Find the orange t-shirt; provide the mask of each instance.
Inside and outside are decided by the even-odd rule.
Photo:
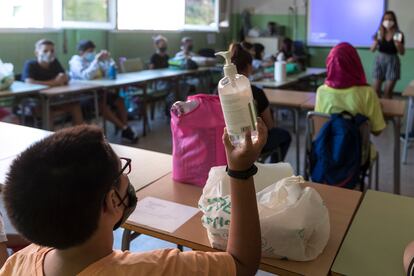
[[[86,267],[78,276],[95,275],[105,276],[114,275],[224,275],[222,276],[236,275],[236,269],[234,261],[231,255],[225,252],[216,253],[195,251],[181,252],[177,249],[167,249],[141,253],[132,253],[128,251],[114,251],[109,255]],[[52,249],[32,244],[24,249],[11,256],[0,271],[0,275],[25,275],[44,276],[43,264],[46,254]]]

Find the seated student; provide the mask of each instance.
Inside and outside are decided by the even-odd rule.
[[[178,58],[190,58],[196,56],[196,55],[193,51],[193,42],[192,38],[188,37],[183,37],[181,41],[181,51],[177,53],[175,57]]]
[[[386,126],[378,97],[374,90],[367,82],[360,58],[355,48],[348,43],[340,43],[330,51],[326,61],[327,71],[327,77],[324,85],[320,86],[317,91],[315,111],[328,114],[339,113],[343,111],[347,111],[353,115],[360,114],[365,116],[369,119],[371,126],[371,132],[375,135],[379,135]]]
[[[284,160],[291,141],[291,137],[288,131],[280,128],[274,127],[274,123],[268,100],[263,90],[253,85],[251,87],[256,106],[257,113],[263,120],[269,130],[268,133],[268,139],[266,144],[263,149],[263,153],[273,151],[270,162],[275,163]],[[252,73],[253,70],[252,65],[252,56],[246,51],[243,48],[240,44],[235,43],[230,46],[230,50],[232,54],[232,58],[231,59],[232,63],[236,65],[238,73],[249,77]],[[279,147],[281,155],[280,158],[277,150]]]
[[[265,48],[263,44],[259,43],[254,43],[253,45],[254,53],[252,65],[254,71],[260,70],[266,67],[272,66],[274,65],[274,61],[271,59],[264,60],[264,54]]]
[[[68,84],[69,79],[63,68],[55,56],[55,49],[53,41],[42,39],[35,43],[35,51],[36,59],[28,60],[25,62],[21,80],[30,83],[51,86],[60,86]],[[69,104],[61,104],[51,108],[51,120],[50,124],[52,127],[53,118],[58,115],[65,113],[70,113],[74,124],[77,125],[83,123],[83,118],[80,103],[71,103]]]
[[[78,80],[91,80],[105,77],[108,66],[114,62],[111,58],[109,52],[105,50],[100,51],[97,55],[95,52],[96,46],[91,40],[84,40],[79,42],[77,48],[79,55],[73,56],[69,62],[70,68],[70,73],[72,78]],[[100,108],[102,111],[102,115],[116,126],[117,130],[122,129],[121,137],[128,140],[132,143],[138,142],[138,137],[136,134],[128,124],[128,116],[123,99],[116,93],[107,93],[107,97],[106,101],[107,105],[103,105],[101,100]]]
[[[276,60],[285,61],[291,63],[297,62],[296,61],[296,59],[293,54],[293,41],[289,38],[284,38],[282,44],[280,48],[280,50],[276,55]]]
[[[169,59],[169,55],[167,53],[167,40],[164,36],[160,35],[159,35],[154,38],[154,46],[156,50],[156,51],[151,57],[149,67],[151,69],[155,69],[168,68],[169,66],[169,62],[168,64]]]
[[[95,126],[81,126],[62,130],[34,144],[17,157],[11,166],[6,182],[4,194],[5,205],[11,221],[18,231],[33,244],[11,256],[0,272],[1,275],[199,275],[254,275],[259,265],[261,254],[261,238],[255,189],[253,180],[254,164],[266,141],[267,130],[263,122],[258,118],[258,141],[252,142],[250,134],[246,135],[247,142],[241,147],[233,147],[226,132],[223,136],[227,156],[230,179],[232,202],[232,210],[227,252],[205,252],[195,251],[181,252],[177,249],[167,249],[141,253],[113,250],[113,231],[122,225],[135,208],[137,201],[135,191],[127,176],[131,169],[131,160],[118,157],[106,140],[101,130]],[[34,192],[38,200],[32,200]]]
[[[181,51],[176,54],[175,57],[180,59],[183,58],[187,60],[187,59],[191,59],[193,57],[197,56],[193,51],[193,42],[192,38],[188,37],[183,37],[181,41]],[[200,85],[200,82],[198,78],[188,78],[190,79],[186,79],[181,90],[182,92],[179,97],[182,99],[186,99],[187,96],[195,93],[196,91],[196,87]]]

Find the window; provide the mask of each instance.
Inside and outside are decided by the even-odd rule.
[[[217,28],[217,23],[216,16],[217,12],[216,3],[219,0],[185,0],[185,26],[189,27],[191,26],[195,27],[195,26],[204,28],[208,27],[213,28]]]
[[[115,28],[115,19],[116,9],[114,0],[60,0],[61,4],[57,5],[57,9],[55,9],[55,14],[59,17],[55,19],[58,26],[72,28],[88,28],[111,29]]]
[[[79,21],[84,22],[88,21],[95,22],[108,22],[109,18],[108,13],[108,1],[104,0],[93,1],[91,0],[64,0],[63,3],[63,21]]]
[[[219,27],[229,27],[230,0],[0,0],[0,29],[25,28],[78,28],[101,29],[115,29],[117,23],[118,29],[125,30],[195,30],[218,31]]]
[[[51,27],[46,25],[44,11],[44,0],[0,0],[0,28],[34,28]]]
[[[180,0],[136,0],[132,1],[128,0],[118,0],[118,28],[126,30],[177,30],[182,28],[184,23],[184,1]]]
[[[219,23],[219,2],[230,2],[226,0],[138,0],[133,1],[127,0],[118,0],[118,29],[125,30],[196,30],[217,31]]]

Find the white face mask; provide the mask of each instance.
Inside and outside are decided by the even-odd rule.
[[[50,63],[52,63],[55,59],[55,58],[54,54],[47,53],[44,53],[40,54],[38,58],[39,62]]]
[[[394,25],[394,21],[392,20],[384,20],[383,22],[383,26],[387,29],[389,29],[393,27]]]

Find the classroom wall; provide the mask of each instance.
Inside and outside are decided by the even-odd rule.
[[[287,33],[291,38],[293,35],[293,24],[292,19],[289,15],[289,6],[293,5],[293,0],[263,0],[259,1],[249,0],[240,0],[234,2],[233,9],[231,30],[232,40],[236,40],[241,26],[240,17],[240,13],[246,8],[254,7],[254,12],[251,18],[252,25],[262,28],[266,28],[267,21],[274,21],[287,26]],[[399,19],[404,24],[400,24],[403,32],[409,37],[414,31],[414,16],[409,12],[398,11],[401,9],[414,11],[414,1],[400,0],[388,0],[388,7],[395,10]],[[414,62],[414,48],[406,49],[406,54],[401,59],[401,79],[397,84],[395,91],[402,92],[405,88],[414,78],[413,70]],[[326,47],[310,47],[309,52],[311,55],[311,66],[318,67],[324,66],[326,58],[329,52],[330,48]],[[359,48],[358,52],[361,58],[368,81],[372,81],[371,75],[375,54],[371,52],[366,48]],[[296,0],[299,6],[298,27],[298,32],[297,39],[306,41],[306,23],[305,7],[302,0]],[[400,5],[400,2],[404,2],[404,6]],[[414,40],[413,36],[410,40]],[[410,43],[408,46],[412,47]]]
[[[38,31],[26,32],[22,31],[12,32],[0,32],[0,58],[5,62],[10,62],[14,64],[15,68],[15,73],[21,73],[24,62],[27,59],[33,58],[34,52],[34,43],[41,38],[46,38],[55,42],[56,46],[57,56],[64,67],[68,70],[68,62],[72,55],[76,54],[76,45],[79,40],[84,39],[90,39],[94,41],[98,49],[109,49],[115,59],[122,57],[141,57],[145,63],[148,61],[153,51],[152,37],[160,32],[121,32],[98,30],[60,30],[46,32]],[[215,38],[216,44],[208,44],[207,32],[171,32],[163,33],[169,40],[169,54],[173,55],[180,50],[180,41],[183,36],[191,36],[194,40],[195,50],[208,47],[220,50],[226,48],[231,36],[229,31],[225,31],[219,34],[215,33],[211,33]]]

